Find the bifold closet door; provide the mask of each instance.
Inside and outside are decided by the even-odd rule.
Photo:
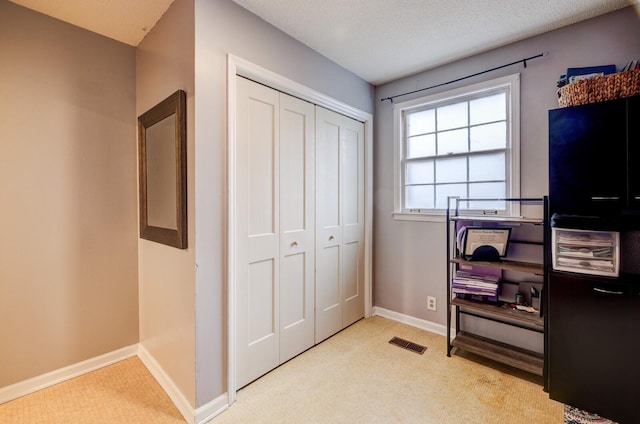
[[[280,98],[280,271],[280,364],[313,346],[315,318],[314,309],[314,275],[315,247],[314,243],[315,193],[315,122],[314,105],[281,93]]]
[[[236,290],[236,380],[240,388],[311,346],[314,341],[313,281],[314,221],[313,175],[314,159],[314,114],[312,105],[237,76],[237,105],[235,178]]]
[[[365,316],[364,315],[364,124],[320,107],[316,107],[316,327],[316,344]]]

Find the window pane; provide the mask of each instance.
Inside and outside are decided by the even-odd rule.
[[[463,157],[464,158],[441,159],[436,161],[436,183],[462,182],[467,181],[467,159]]]
[[[504,92],[470,101],[470,124],[472,125],[495,121],[503,120],[506,119],[506,94]]]
[[[433,183],[434,176],[433,174],[434,166],[433,161],[422,161],[418,162],[411,162],[407,163],[406,184],[420,184]]]
[[[428,133],[435,132],[435,109],[418,112],[410,113],[407,117],[407,134],[410,136]]]
[[[468,119],[467,102],[463,102],[437,108],[437,125],[438,131],[441,131],[449,129],[463,127],[468,125]]]
[[[468,152],[468,128],[463,129],[443,132],[438,132],[438,155],[442,155],[450,153]]]
[[[435,145],[435,134],[412,137],[408,139],[407,152],[406,157],[411,158],[431,156],[435,156],[436,152]]]
[[[424,185],[422,186],[410,186],[406,187],[405,206],[408,209],[430,209],[434,208],[434,185]]]
[[[463,198],[467,198],[467,191],[466,184],[448,184],[444,185],[436,185],[436,208],[441,209],[447,209],[447,196],[458,196]]]
[[[485,150],[506,148],[506,121],[496,123],[483,125],[470,128],[470,149],[472,152]]]
[[[476,181],[505,180],[505,153],[494,153],[496,154],[491,154],[475,156],[471,156],[469,159],[469,181]]]
[[[447,208],[447,196],[492,199],[518,196],[518,188],[512,194],[510,185],[513,169],[511,161],[520,161],[517,148],[518,138],[511,140],[512,128],[518,128],[518,122],[511,122],[511,115],[518,116],[519,104],[512,104],[511,89],[519,89],[517,75],[475,85],[465,92],[459,89],[449,92],[450,96],[442,93],[394,106],[394,133],[403,137],[394,139],[396,151],[401,153],[397,178],[401,180],[403,186],[398,186],[402,200],[402,210],[425,211],[431,209],[441,210]],[[496,209],[501,213],[510,212],[510,202],[465,202],[458,205],[463,209]]]
[[[487,198],[492,199],[505,197],[505,188],[506,184],[503,182],[498,183],[473,183],[469,184],[469,197],[478,199]],[[486,210],[491,209],[504,210],[506,206],[504,202],[483,201],[479,202],[470,202],[470,209]]]

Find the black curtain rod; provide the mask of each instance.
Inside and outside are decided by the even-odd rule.
[[[399,97],[424,91],[457,82],[480,75],[500,69],[520,63],[523,63],[525,69],[527,66],[527,61],[549,55],[548,52],[544,52],[537,55],[529,57],[503,65],[479,72],[453,80],[439,84],[405,93],[387,97],[380,100],[382,102],[388,100],[393,103],[393,99]]]

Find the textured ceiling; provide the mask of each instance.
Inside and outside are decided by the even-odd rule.
[[[233,0],[233,1],[337,63],[375,85],[383,83],[583,20],[616,10],[632,4],[638,7],[639,0]],[[15,3],[136,47],[174,0],[10,0]]]
[[[402,77],[570,24],[616,10],[639,0],[621,0],[232,0],[342,66],[375,85]]]
[[[77,26],[136,47],[142,40],[150,29],[155,25],[174,0],[10,0],[12,2]]]

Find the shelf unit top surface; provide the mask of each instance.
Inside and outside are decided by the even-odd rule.
[[[520,224],[529,224],[542,225],[544,222],[542,218],[522,217],[494,216],[470,215],[457,215],[453,216],[449,216],[451,221],[476,221],[495,222],[499,223]]]

